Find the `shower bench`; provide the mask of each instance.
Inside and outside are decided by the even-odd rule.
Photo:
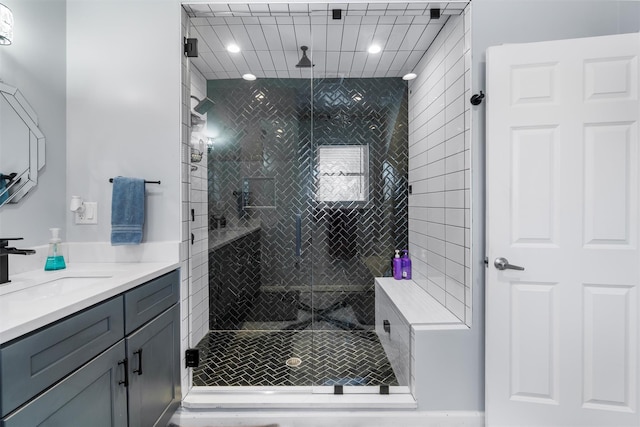
[[[411,280],[397,280],[387,277],[377,277],[375,281],[375,321],[376,331],[400,385],[408,386],[420,410],[441,410],[450,409],[448,401],[456,398],[448,392],[464,386],[464,372],[459,368],[463,365],[465,338],[462,334],[470,329],[438,301]]]

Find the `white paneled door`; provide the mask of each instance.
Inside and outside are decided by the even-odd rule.
[[[638,199],[640,194],[638,131],[640,112],[638,99],[640,34],[601,37],[492,47],[487,52],[487,197],[486,380],[486,410],[488,426],[640,426],[639,405],[639,290],[640,268]],[[525,270],[503,269],[505,261],[494,264],[499,257]]]

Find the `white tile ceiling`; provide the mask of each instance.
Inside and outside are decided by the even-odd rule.
[[[344,3],[340,4],[318,3],[204,4],[183,4],[191,20],[190,36],[198,39],[199,58],[193,58],[193,64],[208,80],[238,78],[248,72],[260,77],[280,78],[341,77],[399,77],[412,71],[448,19],[448,15],[459,14],[467,6],[467,1],[450,2],[374,3]],[[315,66],[311,69],[295,68],[302,54],[300,47],[304,45],[309,47],[308,55]],[[430,19],[430,10],[433,6],[441,9],[441,19]],[[366,50],[373,43],[380,45],[382,52],[370,55]],[[342,9],[342,20],[332,20],[332,9]],[[232,43],[238,44],[240,53],[229,53],[225,47]]]

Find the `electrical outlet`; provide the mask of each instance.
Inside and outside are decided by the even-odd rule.
[[[84,202],[84,212],[76,212],[75,221],[76,224],[97,224],[97,202]]]

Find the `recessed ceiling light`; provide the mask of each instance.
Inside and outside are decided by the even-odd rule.
[[[417,74],[413,73],[408,73],[401,78],[404,80],[412,80],[416,78],[417,76]]]
[[[240,47],[237,45],[233,43],[227,46],[227,50],[232,53],[236,53],[240,52]]]
[[[256,80],[256,76],[252,74],[248,73],[243,75],[242,74],[242,78],[246,80],[251,81]]]
[[[376,54],[380,52],[381,51],[381,47],[378,45],[372,44],[374,45],[369,46],[368,51],[368,52],[372,54]]]

